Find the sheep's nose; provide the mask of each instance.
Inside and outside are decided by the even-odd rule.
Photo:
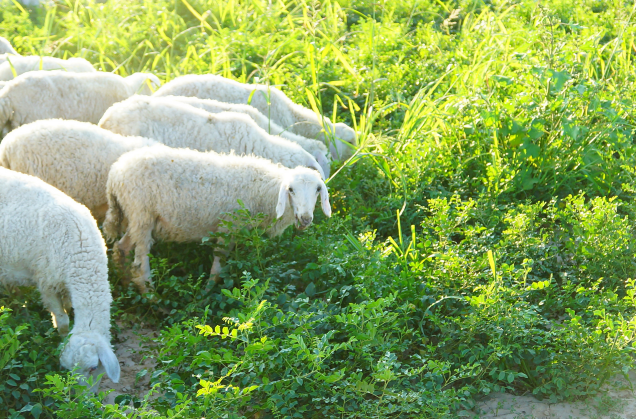
[[[305,215],[303,216],[301,216],[300,221],[302,226],[305,227],[309,226],[312,222],[314,217]]]

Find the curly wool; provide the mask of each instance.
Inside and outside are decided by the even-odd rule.
[[[124,78],[115,74],[99,72],[85,73],[74,73],[63,71],[35,71],[23,74],[8,82],[0,92],[0,128],[9,123],[11,130],[37,120],[58,118],[97,123],[107,109],[115,103],[126,99],[144,87],[139,83],[153,76],[149,75]]]
[[[285,129],[308,138],[315,138],[330,146],[330,150],[334,158],[346,158],[352,155],[351,147],[341,141],[356,146],[356,135],[354,130],[342,123],[334,124],[325,117],[321,121],[315,112],[295,103],[277,88],[265,85],[245,84],[216,75],[187,75],[176,78],[167,83],[155,93],[155,96],[188,96],[239,104],[249,104],[257,109],[264,115]],[[330,139],[334,134],[337,138],[334,145]]]
[[[240,209],[239,199],[252,214],[262,213],[266,216],[263,222],[266,226],[278,219],[268,231],[273,236],[280,234],[295,221],[302,220],[305,228],[311,223],[317,194],[320,193],[323,211],[330,217],[331,213],[326,186],[315,171],[301,167],[289,169],[260,158],[251,156],[220,155],[213,152],[203,153],[187,149],[174,149],[159,145],[132,151],[123,155],[111,168],[107,184],[107,191],[109,207],[103,226],[104,232],[109,239],[114,239],[120,234],[123,223],[127,219],[126,233],[120,244],[126,252],[135,247],[135,265],[141,267],[142,276],[134,280],[143,291],[149,279],[150,268],[147,255],[150,251],[153,234],[159,239],[179,242],[200,240],[211,231],[217,231],[226,214]],[[297,197],[288,199],[287,190],[295,186]]]
[[[0,144],[0,165],[6,168],[35,176],[54,186],[88,208],[97,220],[103,220],[107,208],[106,183],[110,166],[125,152],[138,148],[157,144],[153,140],[136,137],[124,137],[86,122],[56,119],[37,121],[23,126],[9,133]]]
[[[34,177],[0,167],[0,282],[22,286],[35,286],[39,289],[44,306],[51,311],[61,334],[68,333],[69,321],[66,311],[70,311],[68,296],[74,311],[74,326],[71,332],[73,336],[61,354],[62,366],[71,370],[76,364],[80,365],[80,372],[86,375],[100,371],[99,364],[115,383],[119,378],[119,365],[110,345],[110,307],[112,300],[108,279],[106,246],[94,220],[87,209],[57,189]],[[91,353],[100,354],[93,359]]]
[[[87,72],[96,72],[93,66],[86,60],[82,58],[71,58],[67,60],[45,56],[10,56],[4,63],[0,64],[0,81],[6,81],[14,79],[14,70],[16,76],[28,72],[42,70],[48,71],[53,70],[60,70],[70,72],[82,73]]]
[[[222,153],[234,152],[240,154],[251,154],[270,159],[287,167],[305,166],[317,169],[324,178],[324,173],[316,159],[299,145],[279,137],[268,134],[246,115],[229,112],[213,114],[180,102],[168,99],[142,96],[136,96],[110,107],[99,123],[99,126],[119,134],[141,136],[154,139],[171,147],[185,147],[201,151],[214,151]]]
[[[199,108],[211,113],[231,112],[242,113],[248,115],[261,128],[271,135],[276,135],[293,142],[298,143],[301,147],[314,156],[323,169],[327,178],[329,174],[330,169],[328,152],[326,147],[322,142],[304,137],[286,130],[260,113],[257,109],[250,105],[227,103],[209,99],[200,99],[196,97],[174,96],[161,96],[167,100],[178,101]]]

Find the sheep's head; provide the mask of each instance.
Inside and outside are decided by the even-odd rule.
[[[161,86],[161,82],[155,75],[147,73],[136,73],[125,78],[126,82],[134,94],[147,95],[147,96],[151,95]]]
[[[283,180],[280,187],[276,210],[277,218],[282,217],[288,204],[294,212],[295,224],[298,229],[303,230],[311,225],[313,218],[313,213],[318,195],[321,199],[321,206],[324,213],[327,217],[331,217],[331,210],[327,188],[324,182],[316,172],[309,169],[299,167],[290,171],[290,175]]]
[[[119,382],[120,372],[120,365],[110,345],[103,336],[95,332],[83,332],[73,333],[70,337],[64,348],[60,357],[60,362],[63,368],[71,370],[77,368],[78,373],[87,378],[91,376],[95,379],[94,384],[91,390],[96,392],[99,385],[98,376],[105,372],[111,380],[115,383]],[[81,384],[87,385],[86,381],[82,380]]]

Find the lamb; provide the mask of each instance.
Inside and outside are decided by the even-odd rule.
[[[13,129],[36,120],[57,118],[70,119],[94,123],[98,123],[105,111],[113,104],[128,98],[144,88],[144,84],[148,80],[159,82],[153,74],[137,74],[124,78],[116,74],[100,72],[88,73],[73,73],[62,71],[37,71],[23,74],[8,82],[0,92],[0,128],[7,124]]]
[[[309,138],[316,138],[329,145],[333,158],[349,158],[352,154],[352,150],[356,145],[356,135],[355,131],[343,123],[332,124],[327,118],[320,119],[313,111],[293,102],[281,91],[274,87],[264,85],[244,84],[216,75],[185,75],[177,78],[167,83],[156,92],[154,96],[190,96],[205,99],[213,99],[224,102],[242,104],[250,104],[277,124],[299,135]]]
[[[12,54],[17,56],[19,55],[16,51],[12,46],[10,42],[5,38],[4,37],[0,37],[0,54]]]
[[[45,71],[56,70],[60,70],[79,73],[90,72],[96,72],[95,68],[86,60],[82,58],[71,58],[67,60],[46,56],[42,57],[38,56],[9,56],[4,63],[0,64],[0,81],[6,81],[14,79],[14,70],[16,76],[30,71],[47,70]]]
[[[9,133],[0,144],[0,166],[19,172],[35,176],[57,188],[88,208],[98,222],[104,219],[107,208],[106,183],[110,167],[123,153],[137,148],[157,144],[153,140],[136,137],[124,137],[86,122],[55,119],[57,120],[41,120],[23,126]]]
[[[134,265],[141,273],[133,280],[142,292],[146,292],[146,282],[151,285],[148,253],[153,242],[153,235],[159,239],[180,242],[201,240],[211,231],[226,231],[221,221],[230,219],[227,214],[239,209],[238,199],[253,214],[262,213],[266,216],[261,225],[269,226],[268,233],[272,236],[279,235],[293,223],[303,231],[313,222],[313,212],[317,196],[321,197],[322,209],[326,216],[331,216],[327,186],[314,170],[301,167],[290,169],[253,156],[222,155],[212,152],[204,153],[187,149],[174,149],[161,145],[139,149],[124,154],[111,168],[107,182],[108,210],[103,226],[105,236],[113,241],[122,230],[122,222],[127,221],[125,236],[115,245],[124,257],[135,247]],[[210,276],[215,277],[220,271],[220,258],[216,255]]]
[[[323,143],[317,140],[309,139],[285,130],[262,114],[255,108],[249,105],[235,104],[226,103],[208,99],[200,99],[195,97],[173,96],[166,96],[165,98],[172,101],[178,101],[204,110],[211,113],[230,112],[242,113],[248,115],[261,128],[270,134],[279,136],[290,141],[298,143],[301,147],[314,156],[322,168],[328,179],[330,172],[330,166],[327,149]]]
[[[122,135],[133,135],[151,138],[171,147],[185,147],[201,151],[215,151],[221,153],[254,154],[282,164],[287,167],[306,166],[316,169],[324,179],[324,171],[315,158],[297,144],[268,134],[246,115],[227,112],[215,114],[169,99],[141,96],[136,96],[113,106],[106,111],[98,126]]]
[[[63,367],[69,369],[76,367],[84,377],[96,376],[105,371],[113,382],[118,382],[120,374],[120,365],[110,345],[110,307],[112,300],[108,278],[106,247],[96,223],[86,208],[52,186],[32,176],[0,168],[0,215],[2,227],[0,231],[0,282],[6,285],[35,286],[39,289],[44,306],[51,311],[54,323],[61,335],[69,333],[69,318],[67,313],[73,307],[75,320],[70,337],[61,353],[60,362]]]

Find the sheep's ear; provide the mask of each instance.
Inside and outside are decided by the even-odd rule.
[[[321,189],[320,188],[321,203],[321,207],[323,212],[327,217],[331,217],[331,210],[328,193],[326,185],[323,182]]]
[[[316,151],[313,156],[323,170],[324,174],[323,179],[327,179],[329,177],[330,173],[330,164],[327,158],[322,152],[318,151]]]
[[[98,347],[98,356],[108,376],[113,383],[118,383],[120,376],[120,366],[116,356],[108,344],[103,344]]]
[[[276,215],[277,219],[282,217],[285,211],[286,206],[288,197],[287,190],[287,185],[286,183],[282,183],[280,187],[279,192],[278,200],[276,208]]]
[[[322,180],[325,180],[325,174],[321,166],[316,162],[312,162],[311,167],[317,171],[320,175]]]

